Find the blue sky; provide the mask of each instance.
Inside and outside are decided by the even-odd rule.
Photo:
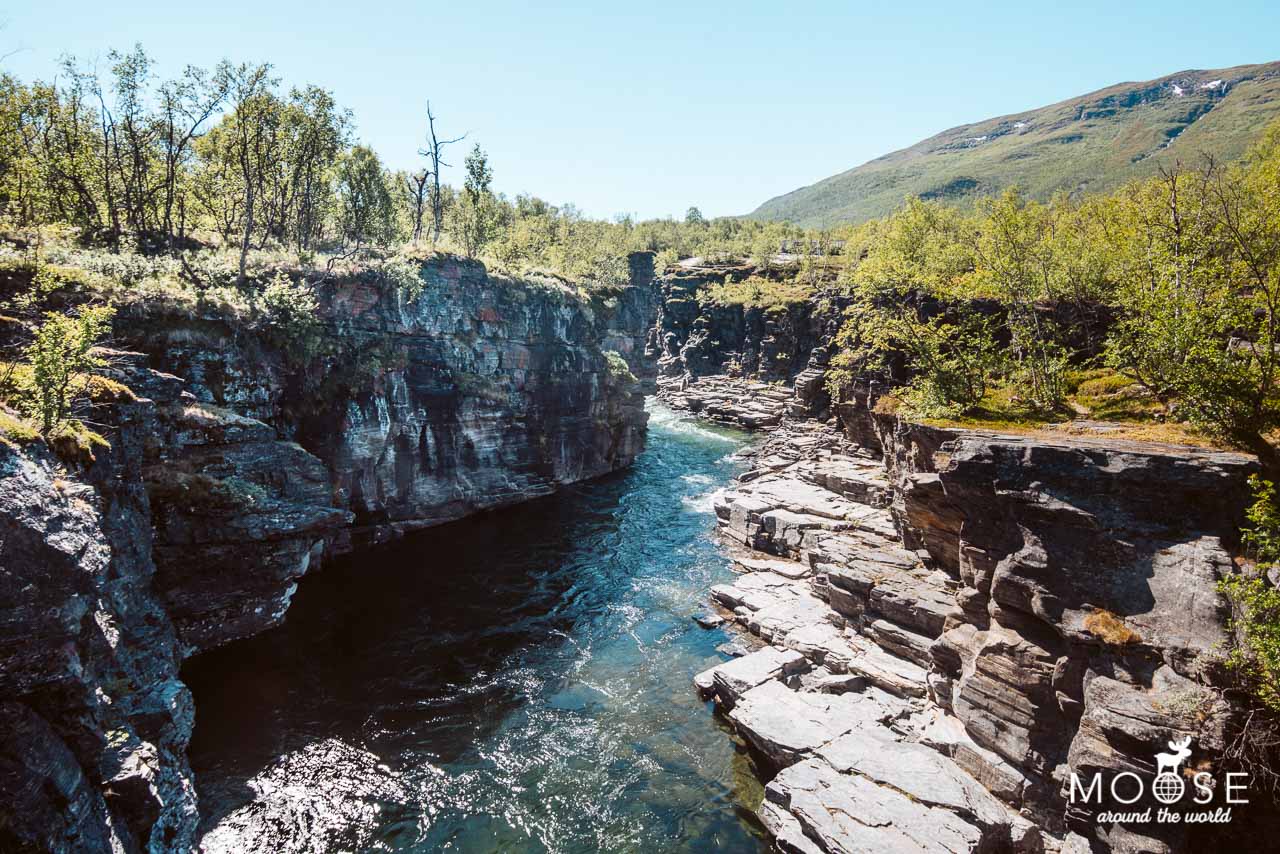
[[[141,41],[166,75],[189,63],[210,65],[222,58],[272,62],[283,82],[323,85],[356,114],[357,132],[394,167],[415,167],[428,96],[446,135],[466,132],[488,150],[499,191],[533,193],[556,203],[573,202],[590,214],[681,215],[690,204],[710,215],[746,213],[771,196],[811,183],[954,125],[1044,105],[1124,80],[1144,80],[1187,68],[1214,68],[1280,59],[1280,2],[1132,2],[1045,4],[1039,2],[707,3],[658,1],[611,6],[605,3],[363,2],[229,0],[213,3],[51,0],[0,6],[0,55],[15,51],[0,67],[25,79],[51,77],[63,52],[103,61],[108,50]]]

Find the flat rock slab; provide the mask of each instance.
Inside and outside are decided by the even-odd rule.
[[[879,692],[860,694],[824,694],[793,690],[776,679],[763,683],[743,694],[728,716],[736,728],[751,744],[777,766],[786,767],[842,735],[858,728],[878,726],[905,713],[905,706],[900,702]]]
[[[842,774],[821,758],[810,758],[781,771],[766,788],[766,798],[792,815],[800,824],[805,836],[827,852],[976,852],[993,844],[982,829],[946,809],[927,805],[856,774]]]
[[[1008,825],[1013,818],[1001,803],[976,780],[949,758],[922,744],[899,741],[886,730],[865,729],[853,731],[818,749],[817,754],[840,773],[858,773],[880,785],[890,787],[925,805],[941,807],[973,818],[979,825],[992,830]]]
[[[802,626],[788,633],[782,642],[786,647],[800,652],[816,664],[824,666],[831,672],[837,674],[845,674],[849,672],[849,666],[858,653],[851,647],[842,630],[827,622],[817,622]]]
[[[744,693],[768,681],[775,680],[807,668],[807,663],[802,655],[792,650],[785,650],[769,646],[706,670],[696,676],[694,680],[695,684],[704,695],[714,692],[718,701],[727,707],[732,707]]]
[[[753,482],[750,492],[758,499],[799,514],[824,517],[835,520],[841,520],[854,510],[855,505],[838,494],[815,484],[794,478],[764,478]]]
[[[751,631],[772,643],[781,643],[786,636],[800,628],[816,625],[827,625],[831,612],[827,604],[816,597],[807,593],[783,598],[767,606],[754,611],[747,623]]]
[[[812,569],[808,564],[797,561],[735,557],[732,562],[746,572],[770,572],[791,579],[797,579],[804,578],[812,574]]]
[[[891,654],[862,636],[854,636],[847,639],[856,652],[847,666],[847,672],[863,676],[872,684],[888,692],[904,698],[924,697],[927,692],[927,672],[916,663]]]

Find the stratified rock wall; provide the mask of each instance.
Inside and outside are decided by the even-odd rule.
[[[559,486],[624,468],[643,448],[646,416],[639,381],[655,375],[655,360],[645,354],[654,311],[651,255],[632,258],[634,286],[587,298],[556,282],[535,283],[490,276],[481,264],[444,258],[424,265],[416,299],[373,276],[343,279],[321,290],[322,335],[331,346],[321,364],[297,358],[280,332],[216,312],[195,316],[151,303],[119,314],[116,340],[138,351],[113,353],[111,374],[136,395],[94,410],[111,445],[93,459],[60,460],[40,445],[21,450],[0,441],[0,851],[192,851],[198,815],[186,750],[194,717],[192,700],[178,673],[183,657],[279,624],[301,576],[334,549],[549,493]]]
[[[724,282],[727,277],[741,279],[756,271],[749,267],[723,266],[672,268],[661,277],[662,302],[655,331],[655,344],[660,353],[660,372],[665,376],[687,376],[691,378],[720,374],[749,377],[764,381],[790,381],[804,369],[826,365],[826,348],[837,330],[845,298],[833,293],[814,300],[767,308],[712,302],[705,293],[706,285]]]
[[[155,509],[157,587],[187,646],[196,651],[260,631],[282,620],[297,580],[326,553],[550,493],[558,487],[623,468],[643,449],[646,416],[638,377],[653,377],[656,360],[644,354],[656,311],[651,254],[632,257],[634,285],[587,299],[555,281],[533,282],[490,275],[480,263],[444,257],[421,266],[422,291],[414,297],[373,274],[340,278],[318,290],[328,355],[299,364],[284,342],[220,315],[149,314],[121,319],[123,337],[173,382],[150,381],[146,393],[159,403],[162,434],[154,440],[145,471]],[[618,370],[605,353],[615,348],[633,370]]]
[[[712,599],[767,646],[700,675],[696,682],[775,771],[759,815],[785,851],[903,850],[1186,852],[1232,829],[1098,820],[1101,807],[1069,800],[1069,774],[1155,778],[1154,756],[1172,739],[1192,738],[1188,767],[1221,777],[1228,737],[1242,723],[1220,669],[1228,606],[1215,586],[1230,570],[1255,461],[1245,456],[1186,448],[936,429],[866,412],[877,439],[869,449],[810,422],[786,422],[774,431],[739,484],[715,506],[726,540],[769,556],[732,553],[743,574],[734,584],[713,588]],[[1157,805],[1149,794],[1134,809]]]
[[[185,753],[193,723],[192,697],[177,675],[182,653],[172,625],[153,592],[152,532],[147,495],[141,476],[143,447],[155,428],[153,406],[145,401],[117,406],[111,446],[86,467],[66,466],[41,449],[26,454],[0,442],[0,851],[187,851],[192,846],[197,816],[194,789]]]

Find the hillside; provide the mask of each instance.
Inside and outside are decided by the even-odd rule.
[[[1123,83],[1047,107],[957,127],[819,182],[768,200],[749,215],[753,218],[791,221],[809,227],[861,221],[889,213],[910,195],[960,202],[1017,184],[1039,199],[1058,191],[1106,191],[1132,178],[1153,174],[1161,163],[1192,159],[1207,151],[1221,158],[1238,158],[1266,124],[1280,116],[1280,62],[1215,70],[1188,70],[1143,83]]]

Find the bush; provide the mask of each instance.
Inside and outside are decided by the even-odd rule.
[[[1270,584],[1265,575],[1280,562],[1280,508],[1277,504],[1274,484],[1255,475],[1249,480],[1254,494],[1254,502],[1247,511],[1248,526],[1242,533],[1242,544],[1254,562],[1253,570],[1222,579],[1218,587],[1232,605],[1231,628],[1234,641],[1226,657],[1227,664],[1239,677],[1256,701],[1271,712],[1280,714],[1280,591]]]
[[[637,381],[624,358],[614,350],[604,351],[608,372],[611,379],[625,383],[633,383]]]
[[[276,273],[259,298],[264,325],[268,333],[295,363],[303,363],[315,356],[320,346],[323,326],[318,316],[318,303],[313,293],[302,284],[295,283],[284,273]]]
[[[31,366],[29,414],[36,418],[46,436],[65,423],[74,402],[75,382],[83,375],[91,373],[106,364],[92,351],[108,329],[114,310],[105,306],[81,305],[70,316],[48,311],[26,353]]]
[[[968,413],[980,405],[1004,364],[989,321],[981,315],[961,313],[953,320],[939,317],[921,321],[913,307],[899,303],[879,307],[868,302],[850,309],[836,340],[841,350],[833,360],[827,383],[833,397],[839,398],[845,388],[860,374],[885,370],[893,353],[901,354],[913,376],[899,395],[904,415],[928,418],[953,418]]]
[[[385,281],[393,287],[403,292],[408,301],[416,301],[423,291],[424,286],[421,263],[408,258],[399,256],[387,260],[382,266],[380,271]]]
[[[702,292],[700,299],[705,302],[771,309],[781,308],[806,302],[814,295],[815,289],[812,284],[795,280],[773,280],[755,275],[740,281],[729,280],[722,284],[711,284]]]

